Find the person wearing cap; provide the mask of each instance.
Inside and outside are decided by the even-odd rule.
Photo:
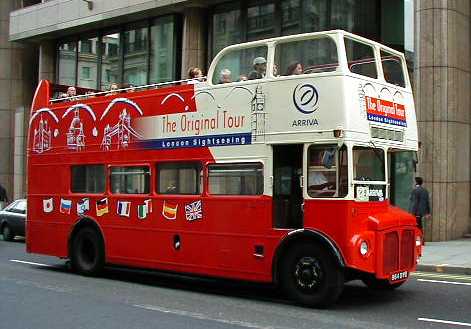
[[[248,78],[249,80],[260,79],[265,77],[266,71],[266,59],[263,57],[256,57],[253,61],[253,66],[254,70],[249,73]]]

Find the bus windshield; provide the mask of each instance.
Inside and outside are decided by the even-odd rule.
[[[366,147],[362,147],[354,146],[353,149],[353,176],[354,180],[359,181],[385,181],[385,165],[384,167],[385,155],[383,149],[375,149]]]

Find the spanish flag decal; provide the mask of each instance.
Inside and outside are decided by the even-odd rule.
[[[175,220],[177,216],[178,208],[178,204],[170,203],[169,203],[166,201],[164,201],[162,211],[162,215],[167,219],[171,220]]]

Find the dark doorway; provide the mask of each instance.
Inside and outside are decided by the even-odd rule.
[[[277,228],[303,228],[303,217],[302,206],[303,200],[300,180],[302,175],[303,144],[292,144],[288,145],[273,146],[273,171],[274,175],[273,198],[273,226]]]

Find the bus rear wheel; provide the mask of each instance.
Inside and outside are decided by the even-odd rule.
[[[338,266],[335,261],[325,249],[315,244],[302,243],[294,246],[285,254],[285,258],[282,262],[280,270],[280,278],[282,287],[286,294],[297,302],[304,305],[312,307],[327,307],[336,301],[343,290],[344,278],[343,272]]]
[[[103,240],[101,236],[97,231],[97,230],[91,227],[85,227],[80,229],[73,237],[71,247],[71,263],[73,270],[83,275],[91,276],[99,274],[103,268],[105,263],[104,246]]]

